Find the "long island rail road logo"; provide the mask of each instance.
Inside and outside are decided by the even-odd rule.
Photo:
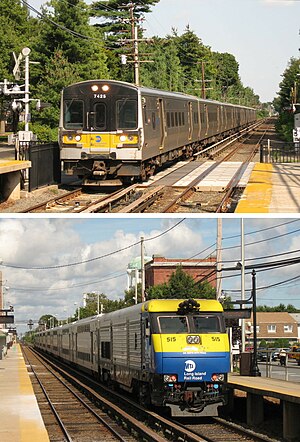
[[[196,363],[192,360],[187,360],[185,361],[184,372],[184,380],[187,381],[201,381],[206,374],[206,372],[202,372],[196,371],[197,365],[196,367]]]

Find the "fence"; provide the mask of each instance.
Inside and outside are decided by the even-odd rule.
[[[22,175],[23,187],[25,187],[25,183],[28,183],[28,190],[31,191],[37,188],[53,184],[59,184],[61,181],[61,173],[58,143],[44,143],[33,141],[27,142],[19,141],[16,151],[16,159],[23,160],[27,160],[31,161],[31,167],[28,172],[23,170]]]
[[[262,143],[260,146],[260,163],[294,163],[300,161],[300,143],[292,143],[282,142],[267,140],[267,142]]]

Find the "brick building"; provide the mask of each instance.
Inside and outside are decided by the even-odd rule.
[[[169,282],[170,275],[175,272],[177,267],[181,266],[182,270],[192,277],[196,281],[202,281],[206,280],[216,289],[216,259],[215,257],[204,259],[186,259],[166,258],[161,256],[153,255],[152,260],[145,264],[145,286],[148,287]]]

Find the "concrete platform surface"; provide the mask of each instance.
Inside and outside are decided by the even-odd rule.
[[[260,163],[256,163],[242,197],[236,208],[235,213],[300,213],[300,164],[296,163],[274,164]]]
[[[14,344],[8,351],[6,358],[0,360],[0,442],[49,442],[49,438],[35,397],[29,375],[20,348],[19,344]]]
[[[287,400],[291,402],[300,404],[300,383],[286,381],[278,379],[263,377],[240,376],[240,375],[231,373],[233,374],[229,374],[228,383],[235,388],[241,387],[242,390],[251,392],[257,391],[264,392],[264,395]]]
[[[0,162],[0,174],[8,173],[10,172],[19,171],[23,169],[26,169],[31,167],[31,161],[15,160],[7,160],[1,159]]]

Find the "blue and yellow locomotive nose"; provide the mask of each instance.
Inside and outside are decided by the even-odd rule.
[[[227,334],[220,334],[198,335],[176,334],[169,335],[165,334],[159,334],[153,335],[153,343],[155,359],[155,370],[156,374],[164,375],[164,382],[192,382],[215,381],[224,381],[225,374],[230,370],[230,354]]]

